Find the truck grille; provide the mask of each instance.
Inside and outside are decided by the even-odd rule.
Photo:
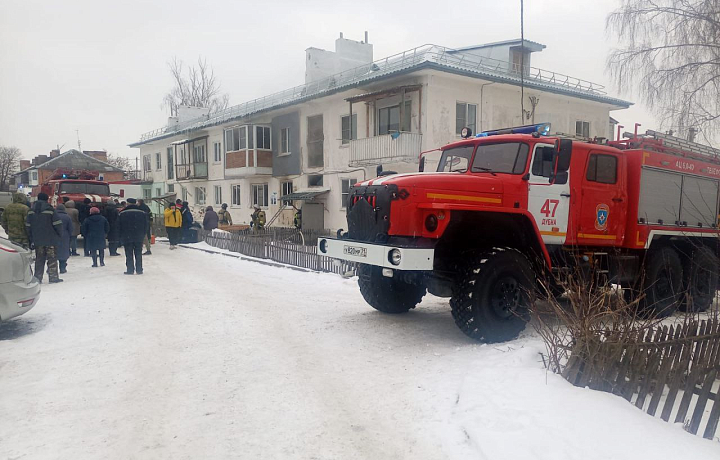
[[[392,185],[364,186],[351,187],[347,207],[348,237],[353,240],[371,242],[384,242],[387,238],[390,222],[390,203],[397,195],[397,186]]]

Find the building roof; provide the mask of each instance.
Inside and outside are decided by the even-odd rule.
[[[31,170],[44,169],[56,169],[60,168],[75,169],[81,169],[104,172],[122,172],[123,170],[97,159],[75,149],[71,149],[41,164],[32,166],[14,174],[18,175]]]
[[[507,61],[496,60],[473,53],[474,47],[466,51],[434,45],[425,45],[309,83],[237,105],[215,113],[160,128],[142,135],[139,141],[131,143],[129,147],[137,147],[150,142],[219,125],[253,115],[293,105],[397,76],[424,69],[431,69],[474,78],[520,86],[521,80],[520,75],[512,70]],[[627,108],[633,103],[607,96],[602,85],[550,71],[529,67],[522,81],[525,87],[607,104],[618,108]]]
[[[508,45],[513,46],[520,46],[523,41],[520,38],[516,39],[502,41],[478,45],[468,46],[469,47],[458,48],[457,51],[460,52],[484,49],[485,48],[495,47]],[[525,39],[524,42],[524,47],[531,52],[541,51],[547,47],[545,45]]]

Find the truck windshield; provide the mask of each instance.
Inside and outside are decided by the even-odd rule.
[[[67,194],[88,194],[109,196],[109,186],[105,184],[87,183],[71,182],[65,182],[60,185],[60,193]]]
[[[469,145],[443,151],[443,153],[438,166],[437,172],[466,172],[475,146]]]
[[[472,164],[471,172],[477,172],[505,173],[514,174],[523,174],[527,163],[529,149],[528,145],[523,143],[514,142],[512,143],[503,143],[479,145],[476,151]]]

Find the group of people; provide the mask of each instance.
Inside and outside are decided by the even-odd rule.
[[[67,261],[72,256],[77,256],[77,236],[83,235],[85,256],[92,257],[93,262],[92,267],[104,267],[105,247],[109,246],[111,256],[120,256],[117,250],[120,245],[124,246],[126,259],[126,274],[143,274],[142,256],[151,254],[150,247],[150,230],[151,214],[150,209],[143,201],[130,198],[125,202],[109,202],[103,207],[87,198],[81,203],[76,203],[67,197],[54,207],[48,203],[49,195],[39,192],[36,202],[29,208],[25,195],[17,192],[13,197],[13,203],[7,206],[0,222],[12,242],[35,251],[35,277],[42,282],[46,264],[50,284],[64,281],[58,276],[67,272]],[[142,252],[144,242],[147,250]]]
[[[170,249],[176,249],[178,243],[183,242],[193,242],[192,232],[191,228],[194,221],[188,202],[178,199],[173,203],[171,202],[164,211],[164,221],[170,246]]]

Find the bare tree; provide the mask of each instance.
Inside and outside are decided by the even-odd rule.
[[[16,147],[10,147],[0,146],[0,191],[5,191],[9,190],[10,180],[14,173],[18,171],[19,167],[19,162],[21,155],[21,151]]]
[[[621,7],[608,16],[606,28],[620,40],[620,47],[612,51],[608,59],[608,68],[619,86],[632,85],[637,89],[643,102],[659,116],[663,125],[677,130],[684,137],[691,128],[702,129],[705,134],[711,136],[718,131],[720,114],[720,5],[718,0],[623,0]]]
[[[174,88],[164,97],[162,107],[169,108],[172,116],[177,115],[178,107],[182,105],[209,108],[211,113],[227,108],[229,101],[229,95],[221,93],[220,83],[216,78],[212,67],[208,65],[206,60],[198,57],[197,66],[191,66],[186,68],[183,62],[175,57],[168,65],[174,81]]]
[[[136,176],[136,171],[135,167],[129,158],[125,157],[118,156],[108,153],[107,158],[107,163],[124,171],[126,177],[132,177]]]

